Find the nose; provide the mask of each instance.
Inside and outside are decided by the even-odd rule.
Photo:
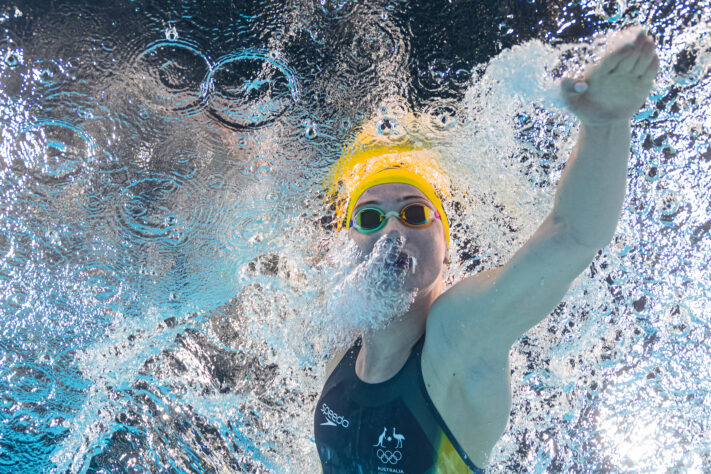
[[[385,226],[381,230],[381,235],[389,235],[394,237],[398,237],[402,235],[405,225],[396,217],[391,215],[387,219]]]

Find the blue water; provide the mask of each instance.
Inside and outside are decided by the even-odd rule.
[[[0,3],[0,365],[0,472],[317,472],[318,466],[311,435],[311,413],[320,385],[329,332],[338,324],[323,311],[340,276],[338,238],[324,221],[322,178],[362,121],[375,116],[398,122],[410,109],[422,112],[421,128],[442,152],[456,188],[450,208],[454,245],[450,284],[468,273],[499,265],[522,244],[548,210],[556,184],[577,132],[576,122],[559,107],[554,82],[600,53],[608,33],[636,24],[648,28],[657,40],[662,68],[652,95],[634,121],[627,198],[615,238],[580,277],[552,316],[521,338],[511,351],[513,406],[509,427],[492,454],[491,472],[706,472],[711,470],[711,364],[708,260],[711,253],[711,74],[710,5],[708,1],[597,1],[411,2],[405,1],[221,2],[124,2]]]

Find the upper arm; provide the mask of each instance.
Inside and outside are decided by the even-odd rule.
[[[440,296],[433,305],[428,320],[428,336],[440,335],[452,347],[457,347],[457,341],[470,348],[478,347],[488,349],[500,347],[507,354],[510,347],[520,336],[547,316],[563,298],[573,280],[589,265],[597,250],[580,244],[570,237],[562,222],[555,222],[552,212],[527,242],[504,266],[489,270],[467,277]]]

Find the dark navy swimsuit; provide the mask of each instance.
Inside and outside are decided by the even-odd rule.
[[[416,344],[403,368],[392,378],[382,383],[370,384],[360,380],[355,373],[355,362],[361,346],[360,339],[353,345],[327,380],[317,405],[314,420],[316,444],[324,473],[397,473],[401,474],[422,473],[479,473],[484,472],[472,463],[461,448],[443,421],[427,393],[421,373],[421,354],[424,336]]]

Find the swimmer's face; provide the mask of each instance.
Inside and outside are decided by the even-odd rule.
[[[349,236],[366,255],[370,253],[379,239],[386,235],[405,238],[405,245],[402,251],[409,257],[416,259],[416,266],[408,271],[405,284],[408,289],[424,290],[440,283],[443,270],[447,255],[447,247],[444,236],[444,230],[441,220],[435,218],[430,226],[422,228],[416,228],[405,226],[398,218],[390,217],[383,228],[375,232],[364,234],[352,227],[349,230]],[[387,213],[392,211],[399,212],[405,205],[415,202],[421,202],[427,205],[434,211],[435,207],[424,195],[421,191],[412,185],[401,183],[389,183],[374,186],[366,190],[359,198],[354,209],[353,214],[366,205],[376,207]]]

